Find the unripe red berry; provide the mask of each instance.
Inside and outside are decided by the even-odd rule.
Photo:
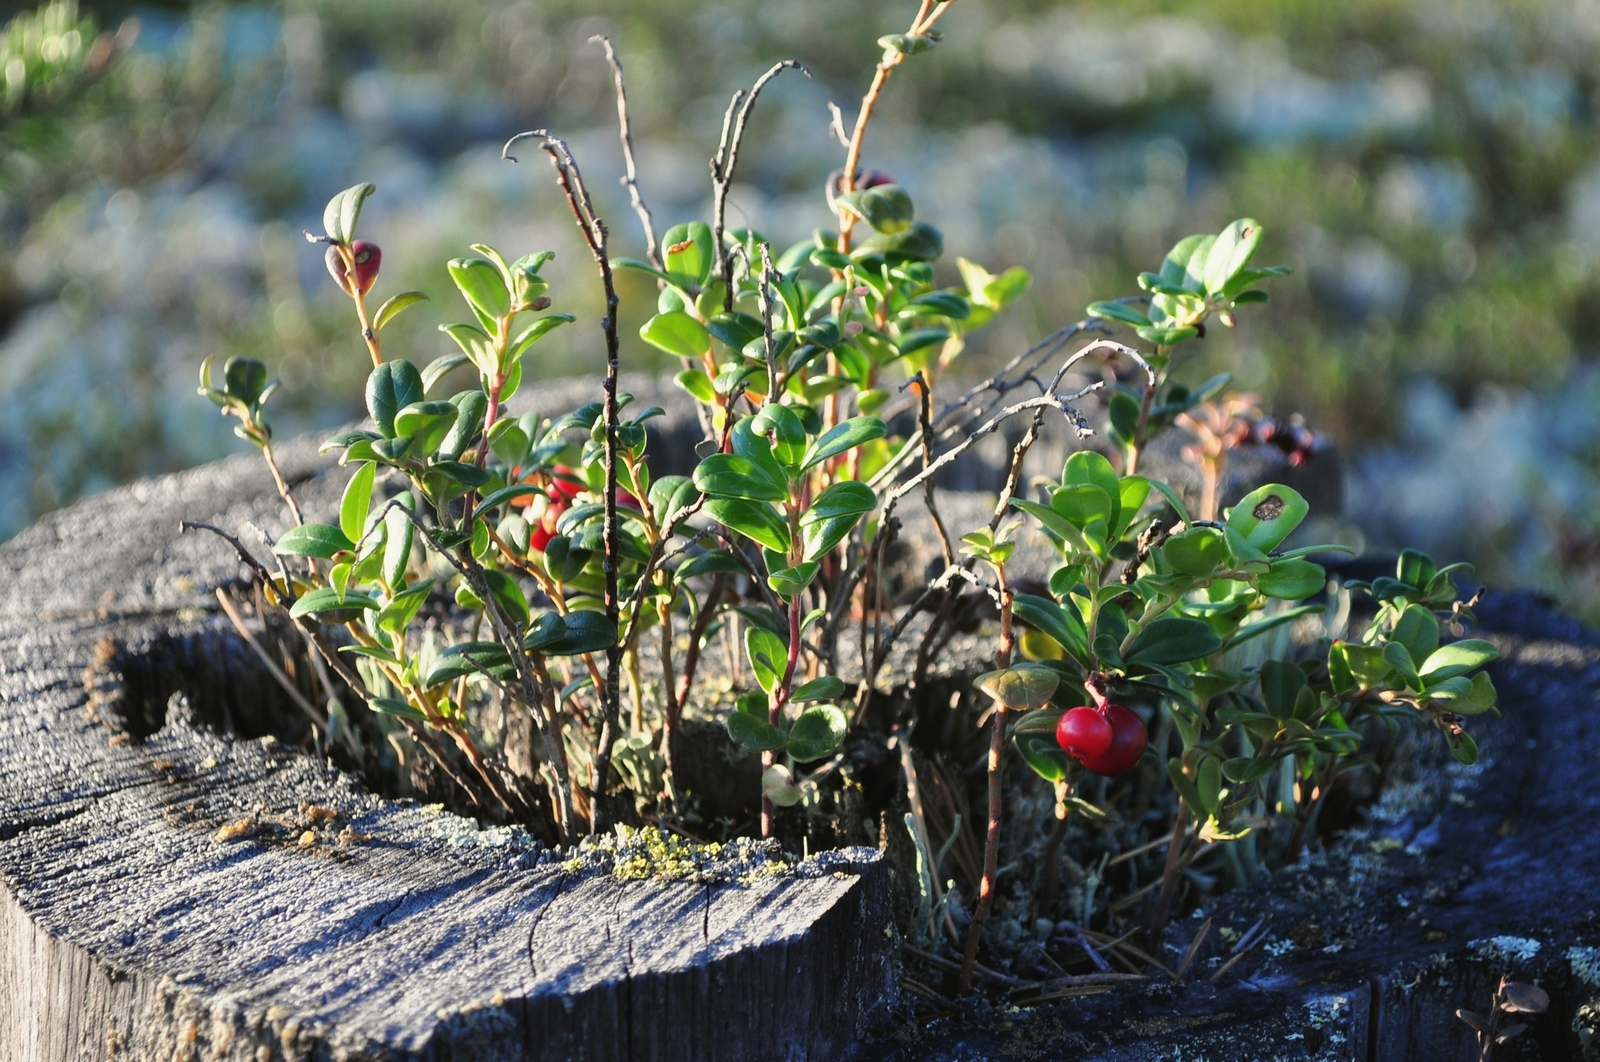
[[[344,292],[354,295],[358,289],[363,295],[370,291],[377,277],[381,262],[381,251],[376,244],[358,239],[350,245],[349,250],[355,263],[355,282],[353,286],[340,246],[330,244],[325,255],[325,262],[329,272]]]
[[[1084,766],[1094,773],[1109,777],[1120,775],[1132,770],[1138,763],[1146,748],[1148,740],[1146,725],[1140,717],[1125,706],[1110,703],[1103,710],[1103,714],[1112,731],[1112,740],[1108,749],[1100,756],[1081,760]]]
[[[1100,711],[1093,707],[1081,706],[1070,709],[1060,718],[1056,731],[1057,742],[1064,751],[1081,762],[1103,756],[1111,747],[1114,735],[1112,726]]]
[[[381,251],[377,245],[363,240],[355,240],[350,247],[355,264],[355,275],[359,291],[364,294],[370,291],[378,275],[381,262]]]

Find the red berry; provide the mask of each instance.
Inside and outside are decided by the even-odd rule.
[[[377,277],[381,262],[381,251],[375,244],[358,239],[350,245],[349,250],[355,263],[355,281],[362,295],[370,291]],[[341,248],[330,244],[325,255],[325,263],[330,274],[347,294],[355,294]]]
[[[377,277],[381,262],[381,252],[377,245],[363,240],[356,240],[350,246],[355,265],[355,276],[360,293],[365,294],[370,291]]]
[[[1063,750],[1081,762],[1103,756],[1110,750],[1113,740],[1113,728],[1102,713],[1093,707],[1083,706],[1070,709],[1060,717],[1056,731],[1056,740]]]
[[[1148,740],[1146,725],[1140,717],[1125,706],[1112,704],[1103,709],[1104,716],[1112,731],[1112,738],[1109,748],[1100,756],[1081,760],[1084,766],[1094,773],[1109,777],[1124,774],[1136,766],[1144,753]]]

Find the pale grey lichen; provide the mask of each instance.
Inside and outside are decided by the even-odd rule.
[[[1573,946],[1566,951],[1565,956],[1571,965],[1573,975],[1585,984],[1595,988],[1600,988],[1600,947],[1591,947]]]
[[[1468,941],[1469,946],[1487,954],[1511,961],[1526,962],[1532,959],[1542,947],[1541,942],[1532,939],[1506,935]]]

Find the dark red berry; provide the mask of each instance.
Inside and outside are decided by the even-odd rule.
[[[1146,748],[1148,740],[1146,725],[1140,717],[1125,706],[1110,703],[1102,711],[1112,731],[1112,740],[1108,749],[1100,756],[1081,760],[1084,766],[1094,773],[1109,777],[1120,775],[1132,770],[1138,763]]]
[[[1114,735],[1112,726],[1100,711],[1093,707],[1082,706],[1071,709],[1061,716],[1056,731],[1057,742],[1064,751],[1081,762],[1105,755],[1111,747]]]
[[[356,240],[350,246],[355,265],[355,276],[359,290],[363,295],[370,291],[378,275],[381,262],[381,251],[377,245],[363,240]]]
[[[344,292],[354,295],[357,288],[362,295],[370,291],[377,277],[381,262],[381,250],[374,244],[367,241],[357,240],[350,245],[349,251],[355,263],[355,275],[356,287],[352,286],[343,251],[338,245],[330,245],[325,255],[325,263],[329,272]]]

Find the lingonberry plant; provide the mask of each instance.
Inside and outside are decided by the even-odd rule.
[[[825,191],[837,227],[785,248],[723,222],[743,136],[761,90],[795,62],[780,62],[730,102],[712,169],[712,217],[656,230],[635,174],[621,63],[601,39],[616,80],[628,195],[646,236],[643,258],[614,257],[577,162],[562,140],[543,129],[514,136],[547,154],[605,289],[606,376],[599,399],[558,417],[511,410],[545,335],[575,318],[551,311],[546,251],[510,258],[484,243],[446,265],[469,320],[440,325],[459,350],[422,367],[382,356],[383,327],[426,296],[399,292],[370,311],[383,255],[356,231],[373,184],[358,184],[329,201],[320,235],[330,275],[351,302],[371,371],[364,394],[370,422],[325,442],[351,472],[336,516],[308,523],[277,465],[263,408],[273,389],[261,362],[230,360],[218,390],[204,365],[201,387],[262,451],[294,522],[272,550],[295,561],[269,572],[232,539],[271,605],[281,607],[388,732],[405,731],[471,798],[564,840],[617,823],[695,824],[673,751],[707,651],[721,637],[734,693],[722,714],[728,739],[761,757],[759,830],[774,836],[784,807],[813,806],[824,783],[860,796],[846,737],[871,738],[869,716],[892,646],[916,624],[921,638],[902,685],[921,690],[932,657],[974,600],[991,600],[999,623],[994,669],[975,680],[989,698],[985,844],[966,904],[939,883],[940,864],[962,833],[960,811],[936,856],[907,739],[919,702],[903,698],[894,725],[919,863],[918,942],[939,919],[953,940],[967,922],[962,987],[970,982],[997,893],[1008,749],[1052,787],[1058,827],[1045,851],[1041,911],[1047,920],[1067,814],[1106,818],[1103,779],[1142,773],[1143,806],[1171,807],[1166,862],[1146,923],[1159,933],[1185,873],[1207,844],[1235,842],[1274,817],[1287,825],[1286,860],[1311,838],[1336,779],[1361,765],[1375,727],[1408,719],[1434,724],[1464,763],[1477,757],[1462,718],[1494,707],[1488,642],[1459,638],[1472,615],[1453,578],[1465,571],[1407,550],[1394,577],[1347,585],[1373,597],[1377,614],[1357,635],[1291,643],[1266,636],[1322,610],[1329,574],[1314,559],[1344,547],[1289,542],[1309,510],[1295,489],[1269,483],[1224,506],[1227,452],[1247,442],[1278,444],[1295,466],[1312,453],[1306,430],[1266,418],[1222,376],[1192,388],[1177,377],[1208,326],[1268,297],[1261,284],[1287,270],[1253,266],[1262,227],[1249,219],[1179,242],[1132,296],[1102,303],[941,407],[934,395],[971,335],[1028,288],[1024,270],[993,272],[963,258],[942,274],[943,239],[895,179],[860,165],[871,114],[895,70],[939,41],[934,26],[950,5],[923,0],[907,33],[890,35],[850,134],[836,108],[834,127],[847,155]],[[640,339],[680,361],[676,382],[694,401],[703,433],[691,476],[652,474],[648,426],[662,412],[618,391],[617,268],[641,273],[658,293]],[[933,477],[1016,417],[1023,420],[989,521],[952,536],[939,512]],[[902,500],[920,493],[940,549],[926,585],[896,611],[884,588]],[[1096,435],[1078,402],[1102,392],[1110,448],[1077,448],[1054,480],[1029,479],[1023,468],[1053,409],[1080,443]],[[1173,487],[1147,474],[1151,441],[1171,427],[1188,432],[1204,486],[1196,517]],[[533,773],[514,771],[486,721],[526,717],[537,736]],[[1055,558],[1044,585],[1014,579],[1019,546]],[[1046,371],[1075,335],[1130,326],[1143,348],[1097,337]],[[432,393],[463,366],[476,380],[447,398]],[[840,642],[852,619],[860,625],[854,660]]]

